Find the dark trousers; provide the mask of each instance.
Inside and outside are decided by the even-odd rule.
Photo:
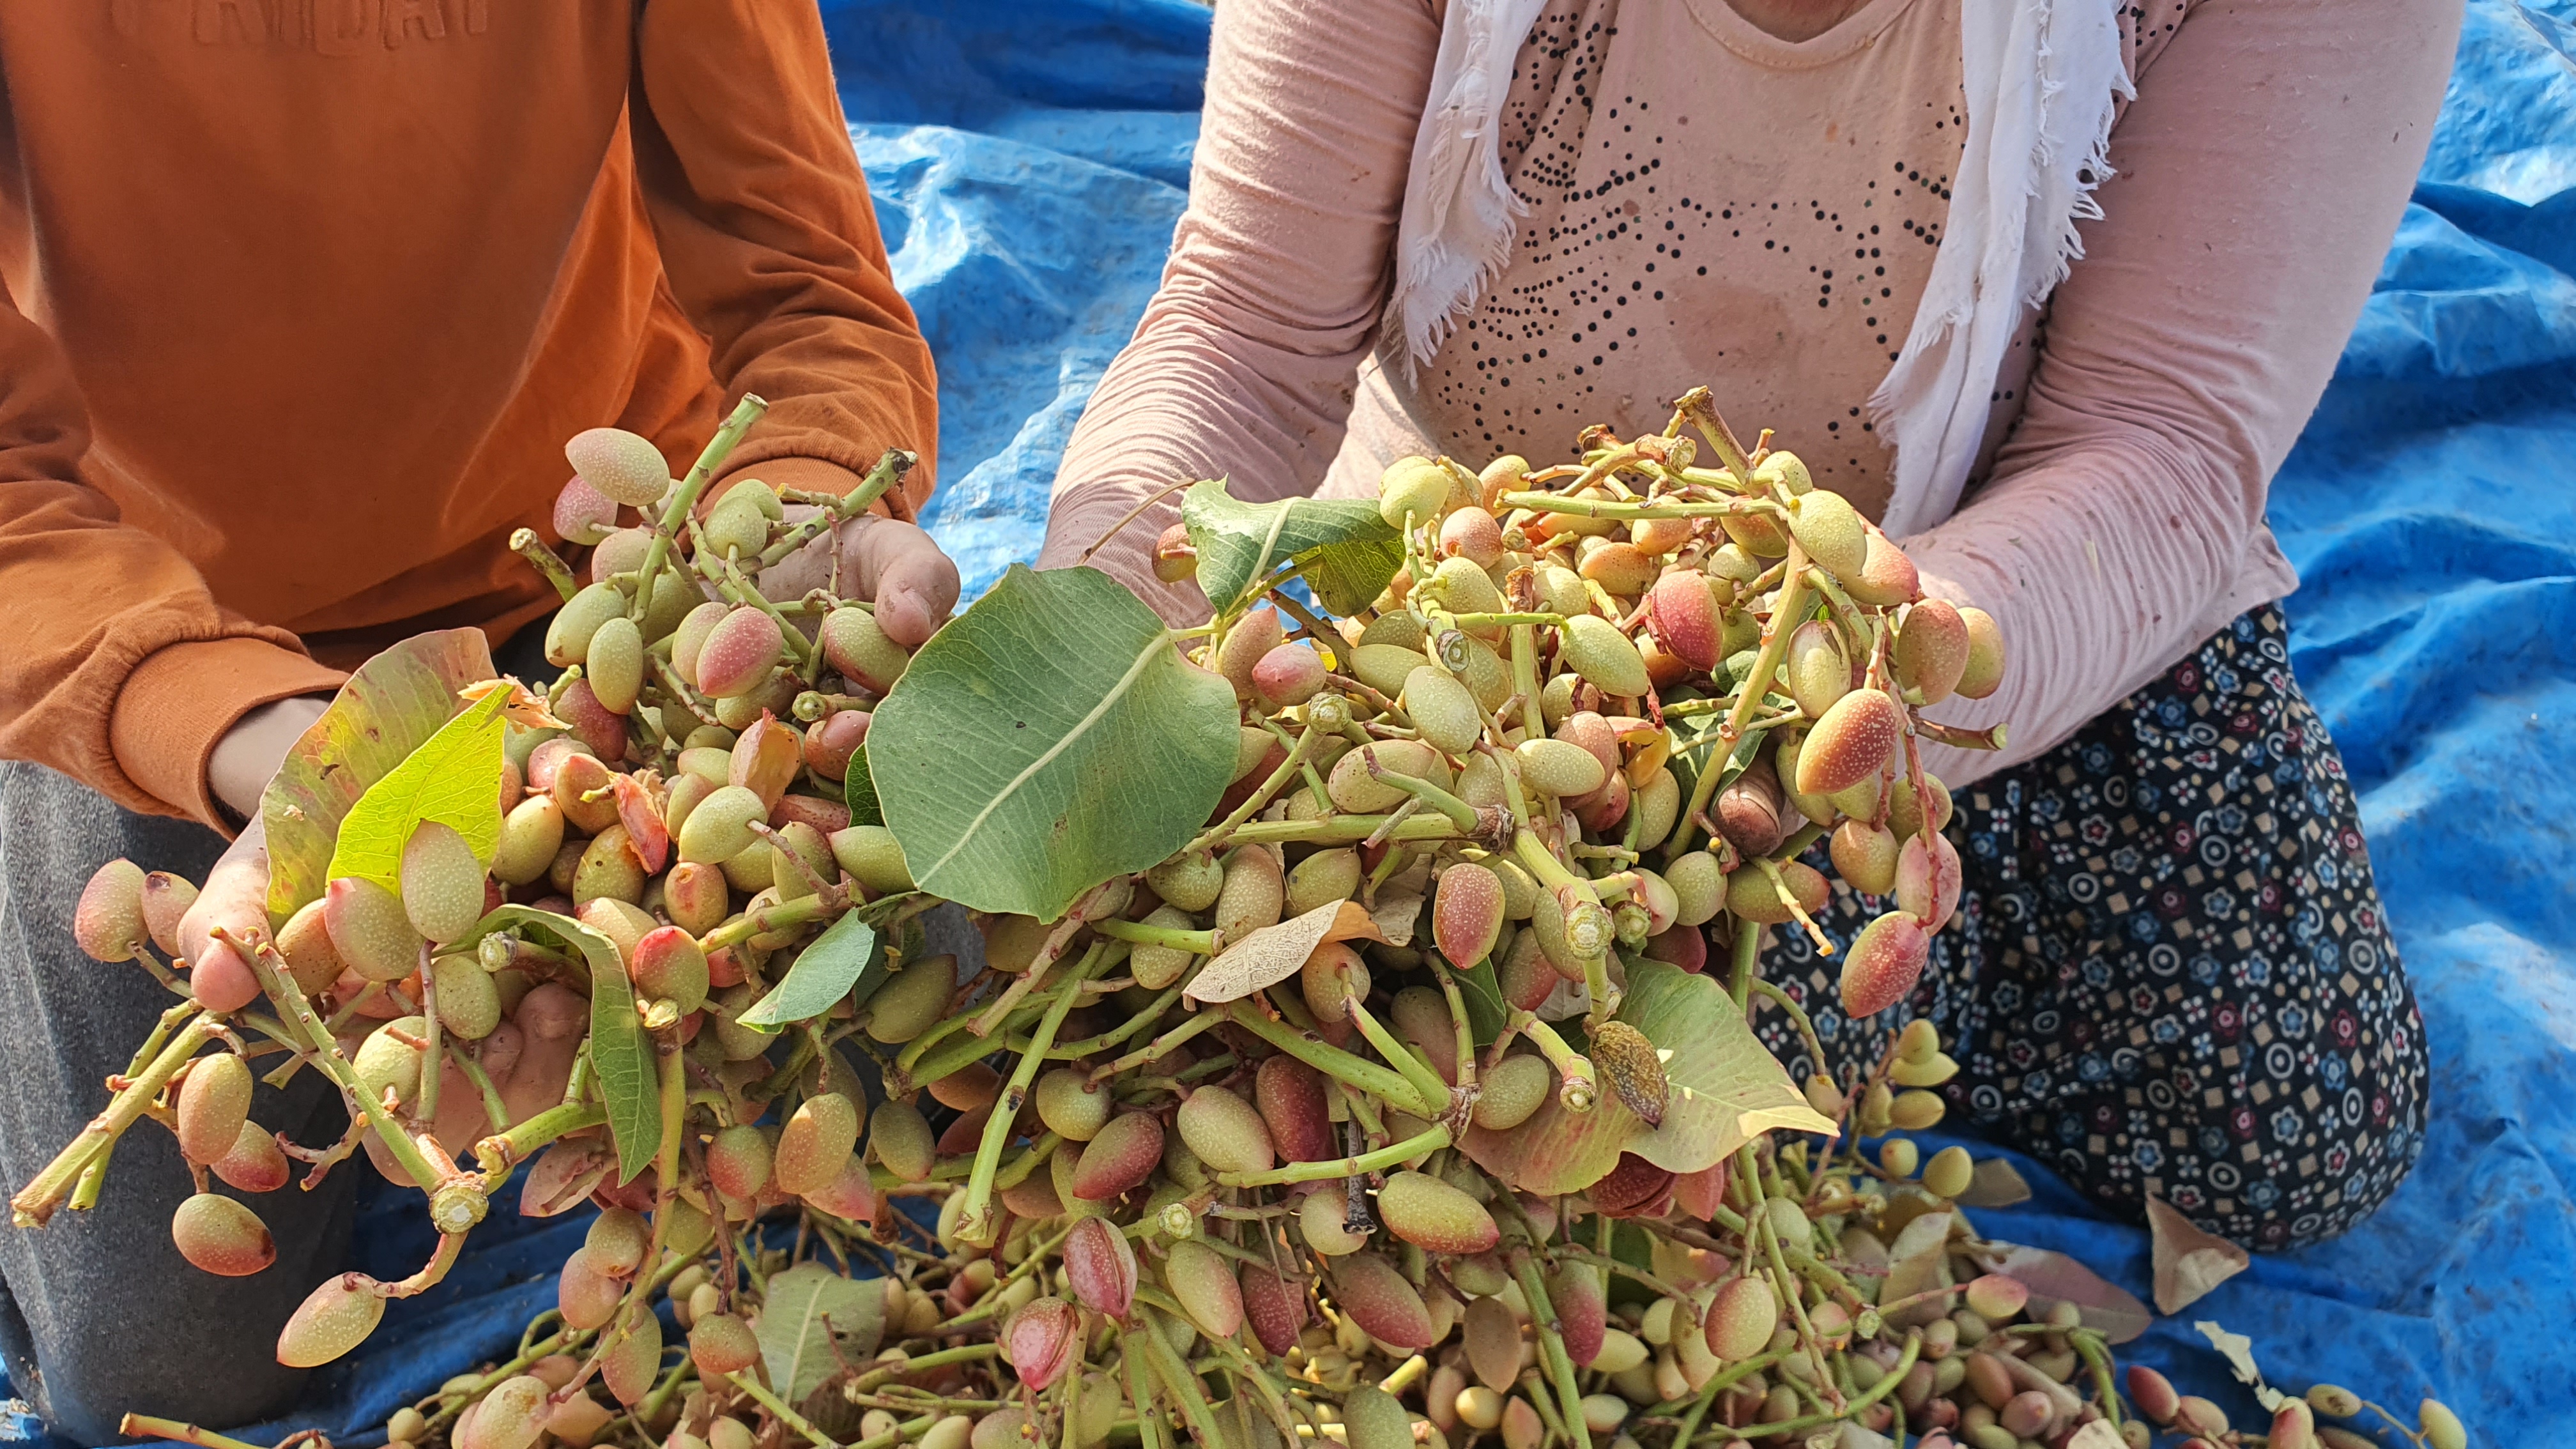
[[[247,1278],[214,1277],[185,1263],[170,1238],[171,1214],[195,1189],[171,1133],[148,1119],[131,1127],[117,1145],[97,1207],[59,1211],[44,1229],[0,1227],[0,1345],[13,1385],[58,1434],[92,1446],[119,1442],[118,1421],[128,1411],[179,1417],[217,1428],[251,1422],[286,1410],[307,1375],[275,1363],[277,1332],[313,1287],[347,1263],[353,1185],[366,1162],[343,1162],[309,1193],[298,1179],[278,1192],[247,1196],[210,1179],[211,1189],[240,1198],[263,1218],[277,1244],[277,1261]],[[225,847],[221,837],[191,822],[133,814],[44,766],[0,760],[0,1085],[0,1178],[12,1193],[30,1182],[109,1100],[105,1076],[124,1070],[155,1022],[177,999],[138,964],[98,964],[75,948],[69,926],[81,889],[97,867],[118,856],[199,882]],[[280,1091],[262,1086],[254,1097],[253,1119],[302,1144],[327,1145],[345,1130],[345,1108],[320,1074],[307,1069]]]

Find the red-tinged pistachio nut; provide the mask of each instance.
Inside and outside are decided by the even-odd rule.
[[[1243,1323],[1245,1310],[1237,1277],[1225,1259],[1194,1237],[1171,1244],[1164,1266],[1165,1283],[1194,1326],[1212,1339],[1232,1338]]]
[[[2130,1399],[2136,1404],[2140,1412],[2160,1426],[2172,1425],[2180,1410],[2181,1396],[2167,1378],[2153,1368],[2140,1364],[2131,1364],[2127,1371],[2127,1386]]]
[[[750,1367],[760,1356],[760,1346],[749,1325],[740,1317],[727,1313],[716,1313],[697,1318],[690,1327],[688,1342],[690,1357],[701,1375],[713,1379]]]
[[[706,1172],[711,1183],[728,1197],[746,1201],[756,1198],[771,1182],[774,1158],[771,1142],[757,1126],[735,1125],[719,1131],[706,1148]]]
[[[1846,1014],[1855,1018],[1871,1017],[1900,1001],[1914,989],[1928,958],[1929,935],[1914,916],[1900,909],[1878,916],[1854,939],[1844,957],[1840,980],[1840,996]]]
[[[1284,643],[1269,650],[1254,663],[1251,673],[1256,695],[1271,708],[1276,709],[1303,702],[1324,687],[1326,672],[1321,657],[1311,645],[1302,643]]]
[[[794,727],[766,711],[740,734],[729,755],[727,784],[745,787],[760,797],[766,807],[775,807],[788,787],[797,778],[802,758],[802,742]]]
[[[1265,608],[1246,614],[1229,629],[1209,662],[1211,668],[1231,682],[1239,699],[1250,701],[1260,698],[1253,672],[1264,657],[1284,643],[1285,631],[1276,610]]]
[[[975,1111],[989,1106],[1001,1096],[1004,1083],[998,1071],[988,1063],[976,1062],[927,1085],[932,1097],[942,1105],[961,1111]]]
[[[1652,1216],[1667,1199],[1676,1175],[1633,1153],[1623,1153],[1611,1171],[1584,1191],[1597,1209],[1611,1217]]]
[[[250,1276],[266,1268],[277,1256],[273,1238],[256,1213],[236,1200],[209,1192],[200,1192],[182,1201],[172,1220],[172,1238],[185,1260],[202,1271],[226,1277]]]
[[[1309,1321],[1306,1292],[1302,1284],[1294,1284],[1269,1267],[1253,1263],[1242,1264],[1238,1277],[1244,1316],[1263,1347],[1273,1354],[1283,1355],[1297,1344],[1299,1334]]]
[[[338,957],[367,981],[393,981],[412,974],[419,968],[423,940],[410,921],[398,896],[373,881],[354,876],[332,880],[325,889],[324,925]]]
[[[1566,716],[1551,733],[1551,738],[1580,746],[1600,761],[1606,774],[1621,771],[1623,762],[1617,730],[1606,717],[1589,710],[1577,710]]]
[[[1722,624],[1704,576],[1684,568],[1666,573],[1654,583],[1647,600],[1649,625],[1664,649],[1698,672],[1713,669],[1721,660]]]
[[[1891,655],[1899,681],[1924,704],[1937,704],[1954,693],[1968,665],[1970,650],[1969,631],[1959,608],[1942,599],[1927,599],[1910,607],[1898,631]]]
[[[1579,559],[1577,571],[1580,577],[1599,584],[1605,591],[1624,599],[1643,593],[1654,579],[1659,569],[1658,562],[1630,541],[1618,539],[1588,539],[1578,547]]]
[[[1532,929],[1519,932],[1497,970],[1497,983],[1507,1005],[1522,1010],[1535,1010],[1553,991],[1561,977],[1547,955],[1539,931]]]
[[[730,612],[729,605],[711,600],[696,606],[684,616],[673,633],[671,659],[674,672],[686,683],[695,688],[698,682],[697,665],[706,640]]]
[[[1192,1090],[1177,1111],[1175,1124],[1183,1141],[1208,1169],[1222,1173],[1248,1173],[1268,1171],[1276,1162],[1274,1145],[1260,1113],[1232,1091],[1221,1086],[1203,1086]]]
[[[575,435],[565,446],[565,456],[581,480],[605,497],[627,506],[641,508],[657,503],[670,487],[669,467],[658,449],[646,437],[614,427],[593,427]]]
[[[1317,1023],[1319,1032],[1336,1044],[1347,1040],[1352,1032],[1347,1003],[1354,999],[1364,1000],[1372,987],[1369,969],[1357,951],[1345,942],[1327,942],[1315,948],[1300,968],[1300,992]]]
[[[618,1402],[631,1408],[642,1401],[659,1377],[663,1342],[660,1321],[651,1311],[639,1305],[630,1309],[611,1333],[613,1341],[601,1360],[601,1377]]]
[[[1331,1298],[1347,1316],[1369,1335],[1391,1348],[1408,1351],[1430,1347],[1434,1341],[1432,1317],[1420,1294],[1389,1261],[1375,1253],[1357,1252],[1334,1259],[1330,1267]]]
[[[1255,1073],[1255,1102],[1276,1153],[1286,1161],[1325,1161],[1342,1155],[1336,1143],[1323,1078],[1316,1069],[1293,1057],[1282,1054],[1264,1059]],[[1107,1112],[1107,1097],[1103,1091],[1101,1111]]]
[[[564,820],[572,829],[586,835],[597,835],[619,820],[611,773],[596,755],[585,753],[563,755],[551,772],[548,790],[561,810]]]
[[[424,820],[417,826],[403,848],[400,861],[401,898],[412,928],[429,941],[444,944],[464,937],[482,917],[485,873],[468,843],[454,828],[435,820]]]
[[[228,1154],[238,1142],[250,1105],[254,1084],[252,1072],[238,1055],[224,1051],[194,1060],[182,1081],[177,1098],[175,1130],[183,1154],[193,1163],[210,1163]]]
[[[1489,568],[1504,555],[1505,547],[1499,521],[1484,507],[1470,505],[1455,510],[1442,520],[1438,537],[1439,551],[1443,557],[1465,558],[1480,568]]]
[[[274,1135],[254,1122],[245,1120],[239,1129],[233,1147],[209,1165],[215,1176],[227,1184],[245,1192],[262,1193],[276,1190],[286,1185],[290,1175],[289,1164]]]
[[[805,735],[803,749],[805,763],[818,774],[830,780],[839,781],[845,779],[851,760],[861,751],[873,714],[863,710],[848,709],[833,712],[814,725]]]
[[[556,533],[565,543],[585,547],[597,544],[616,523],[618,504],[576,473],[564,486],[555,501],[551,520]]]
[[[1378,1195],[1377,1212],[1387,1227],[1399,1238],[1436,1253],[1453,1255],[1484,1252],[1499,1242],[1499,1229],[1487,1208],[1460,1189],[1422,1172],[1404,1171],[1391,1175]]]
[[[305,1299],[281,1330],[276,1351],[277,1362],[290,1368],[312,1368],[338,1359],[365,1339],[382,1319],[386,1300],[369,1291],[370,1281],[357,1273],[345,1273],[326,1280]]]
[[[651,1227],[641,1212],[621,1207],[604,1209],[587,1230],[583,1250],[592,1269],[611,1277],[622,1279],[632,1278],[650,1247]]]
[[[2036,1435],[2047,1425],[2053,1413],[2053,1406],[2048,1394],[2035,1390],[2018,1393],[2007,1401],[1997,1413],[1997,1425],[2018,1438],[2028,1438]]]
[[[1545,1442],[1546,1432],[1542,1422],[1527,1398],[1516,1395],[1504,1402],[1500,1423],[1500,1435],[1504,1449],[1537,1449]]]
[[[1704,1341],[1709,1352],[1722,1361],[1740,1362],[1764,1352],[1779,1324],[1779,1303],[1768,1282],[1757,1276],[1738,1276],[1724,1285],[1710,1304],[1703,1318]]]
[[[1865,895],[1882,896],[1893,893],[1900,851],[1897,837],[1885,827],[1857,819],[1848,819],[1836,827],[1831,837],[1830,852],[1838,875],[1855,890]]]
[[[570,1449],[587,1449],[615,1417],[612,1411],[584,1391],[548,1408],[544,1430]]]
[[[701,936],[721,924],[730,913],[730,890],[719,866],[701,862],[683,862],[673,865],[664,878],[663,908],[675,926],[694,936]]]
[[[1786,795],[1769,759],[1759,758],[1716,792],[1714,819],[1721,836],[1744,856],[1766,856],[1778,849],[1794,826],[1789,815]]]
[[[1865,558],[1859,570],[1840,579],[1848,595],[1861,604],[1888,607],[1912,601],[1920,595],[1919,575],[1911,560],[1874,525],[1864,523],[1866,537]]]
[[[119,962],[133,959],[137,947],[150,938],[143,911],[145,873],[132,862],[119,857],[100,867],[85,885],[72,917],[74,942],[93,959],[104,962]]]
[[[1749,864],[1728,875],[1728,907],[1735,915],[1760,924],[1785,924],[1795,918],[1767,873]],[[1823,909],[1831,889],[1822,875],[1799,861],[1782,862],[1778,868],[1799,908],[1812,916]]]
[[[2030,1290],[2020,1280],[1997,1274],[1987,1274],[1970,1281],[1965,1292],[1965,1302],[1970,1310],[1993,1322],[2001,1323],[2020,1312],[2027,1302]],[[1939,1166],[1941,1155],[1935,1154],[1934,1165]],[[1956,1196],[1944,1192],[1941,1196]]]
[[[197,886],[169,872],[154,871],[145,875],[142,882],[140,912],[146,935],[165,958],[175,958],[181,954],[180,923],[198,896]]]
[[[1158,537],[1153,553],[1153,567],[1157,578],[1165,583],[1178,583],[1194,577],[1197,565],[1197,556],[1189,540],[1186,525],[1177,523],[1166,528]]]
[[[1919,917],[1928,932],[1938,932],[1948,921],[1958,905],[1963,887],[1962,866],[1956,851],[1945,836],[1933,835],[1928,846],[1920,835],[1907,837],[1900,851],[1894,895],[1898,907]]]
[[[1145,1182],[1163,1157],[1164,1133],[1160,1119],[1146,1112],[1126,1112],[1113,1117],[1097,1136],[1082,1146],[1072,1182],[1075,1197],[1094,1203],[1117,1198]]]
[[[1803,741],[1798,756],[1795,788],[1803,795],[1822,796],[1846,789],[1883,769],[1900,742],[1904,718],[1900,707],[1885,691],[1863,688],[1846,693],[1827,710]]]
[[[815,1210],[853,1222],[870,1222],[876,1215],[878,1200],[866,1161],[854,1152],[844,1163],[838,1175],[825,1188],[804,1194],[805,1202]]]
[[[696,663],[700,690],[714,700],[746,696],[765,683],[784,649],[784,637],[776,620],[765,611],[748,604],[735,607],[710,630],[698,653]]]
[[[1697,925],[1675,925],[1650,937],[1643,948],[1646,957],[1673,965],[1693,974],[1705,972],[1708,956],[1708,945],[1705,931]]]
[[[608,709],[599,698],[586,678],[567,687],[554,703],[554,712],[571,727],[573,734],[599,755],[609,758],[624,758],[626,740],[624,717]]]
[[[1065,1300],[1050,1295],[1033,1298],[1013,1312],[1002,1326],[1001,1338],[1005,1353],[1022,1383],[1031,1391],[1043,1391],[1058,1381],[1072,1363],[1078,1323],[1077,1309]]]
[[[1457,862],[1442,872],[1435,888],[1433,911],[1433,939],[1443,958],[1461,968],[1471,968],[1492,950],[1504,919],[1505,900],[1502,883],[1493,871],[1473,862]]]
[[[1608,836],[1625,818],[1632,800],[1631,788],[1622,774],[1611,773],[1600,788],[1589,794],[1566,802],[1574,809],[1585,831],[1596,837]]]
[[[1713,1218],[1717,1207],[1723,1205],[1728,1180],[1726,1161],[1722,1160],[1698,1172],[1677,1174],[1673,1186],[1673,1202],[1688,1217],[1699,1220]]]
[[[682,1015],[698,1010],[705,1002],[710,985],[708,961],[697,940],[678,926],[662,926],[649,931],[636,942],[629,961],[629,976],[639,993],[648,999],[670,1000]]]
[[[964,1113],[941,1130],[936,1144],[938,1155],[945,1157],[972,1154],[978,1147],[985,1127],[992,1115],[992,1108],[988,1107]]]
[[[2183,1395],[2179,1400],[2175,1414],[2176,1428],[2215,1440],[2230,1433],[2230,1426],[2224,1411],[2212,1401],[2195,1395]]]
[[[1062,1252],[1068,1287],[1082,1304],[1113,1319],[1123,1320],[1131,1308],[1138,1275],[1137,1259],[1122,1230],[1105,1218],[1096,1215],[1080,1218],[1067,1238]]]
[[[1474,1125],[1492,1131],[1509,1131],[1530,1119],[1555,1088],[1555,1073],[1542,1057],[1523,1053],[1504,1057],[1484,1078],[1474,1111]]]
[[[1589,1263],[1562,1263],[1546,1275],[1544,1284],[1567,1355],[1577,1363],[1588,1363],[1600,1353],[1607,1328],[1606,1287],[1600,1270]]]
[[[837,1092],[827,1092],[805,1099],[784,1125],[774,1153],[773,1179],[779,1192],[798,1195],[820,1191],[834,1183],[853,1155],[860,1125],[858,1111],[847,1096]]]
[[[1995,620],[1983,610],[1971,607],[1958,610],[1968,635],[1969,647],[1967,660],[1956,686],[1956,692],[1968,698],[1981,699],[1990,696],[2001,683],[2006,663],[2004,639]]]

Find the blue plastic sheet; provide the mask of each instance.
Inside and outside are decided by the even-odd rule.
[[[2428,1392],[2454,1405],[2483,1446],[2558,1442],[2576,1427],[2576,1377],[2562,1347],[2576,1295],[2576,976],[2565,941],[2576,938],[2576,787],[2560,774],[2576,746],[2576,380],[2576,0],[2472,0],[2452,90],[2416,198],[2323,405],[2275,483],[2271,519],[2305,583],[2289,604],[2297,670],[2342,746],[2360,795],[2383,894],[2425,1015],[2434,1057],[2433,1121],[2420,1168],[2387,1208],[2344,1240],[2255,1265],[2128,1350],[2252,1425],[2257,1409],[2190,1325],[2204,1318],[2246,1335],[2275,1386],[2337,1381],[2407,1412]],[[874,187],[899,281],[919,312],[941,366],[943,484],[927,518],[977,591],[1038,547],[1055,464],[1085,398],[1150,297],[1187,184],[1210,16],[1184,0],[823,0],[854,140]],[[393,1407],[508,1349],[553,1296],[552,1272],[583,1233],[586,1215],[532,1224],[501,1203],[447,1284],[394,1308],[361,1357],[322,1373],[294,1424],[366,1445]],[[2102,1222],[2040,1166],[2022,1161],[2034,1201],[1978,1217],[1990,1235],[2068,1252],[2144,1297],[2150,1284],[2145,1234]],[[425,1260],[431,1241],[414,1199],[383,1192],[364,1210],[359,1268],[397,1278]]]

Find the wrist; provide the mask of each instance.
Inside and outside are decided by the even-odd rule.
[[[263,704],[246,713],[218,740],[207,761],[209,791],[217,802],[238,820],[245,822],[257,816],[260,800],[269,781],[294,745],[328,707],[329,695],[295,696]]]

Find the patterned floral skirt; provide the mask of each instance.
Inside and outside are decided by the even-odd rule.
[[[2207,1229],[2254,1248],[2283,1249],[2338,1235],[2384,1202],[2418,1158],[2425,1126],[2428,1065],[2422,1023],[2376,895],[2355,801],[2336,748],[2292,676],[2281,610],[2268,604],[2242,616],[2169,671],[2045,755],[1958,791],[1949,836],[1963,858],[1964,898],[1912,997],[1875,1020],[1853,1022],[1837,1006],[1838,960],[1819,958],[1801,932],[1775,932],[1771,975],[1807,1008],[1836,1079],[1881,1049],[1887,1032],[1915,1015],[1934,1020],[1962,1070],[1944,1089],[1952,1121],[2041,1159],[2110,1210],[2137,1221],[2152,1193]],[[1839,885],[1821,926],[1841,942],[1888,904]],[[1802,1081],[1815,1066],[1784,1013],[1760,1013],[1759,1032]]]

